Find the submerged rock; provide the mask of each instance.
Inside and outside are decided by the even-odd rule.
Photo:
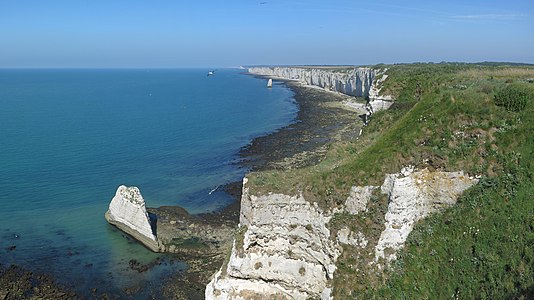
[[[111,224],[130,235],[142,243],[151,250],[155,252],[161,251],[161,246],[153,229],[151,221],[146,209],[144,200],[138,188],[136,187],[128,187],[121,185],[117,190],[115,195],[111,201],[109,208],[105,215],[106,220]]]

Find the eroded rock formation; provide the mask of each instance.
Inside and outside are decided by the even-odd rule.
[[[349,195],[345,203],[345,209],[348,213],[353,214],[358,214],[359,212],[366,211],[367,207],[367,204],[370,199],[373,192],[377,187],[375,186],[366,186],[362,187],[356,186],[352,186]]]
[[[413,168],[407,167],[402,170],[400,174],[388,174],[381,188],[382,192],[388,195],[390,200],[387,212],[385,216],[386,223],[385,227],[375,248],[375,255],[376,259],[383,258],[390,261],[396,258],[396,254],[399,249],[403,247],[405,242],[417,221],[424,218],[430,214],[451,206],[455,204],[459,196],[467,189],[479,180],[468,176],[461,172],[442,172],[438,171],[432,172],[426,169],[415,172]]]
[[[336,242],[330,239],[330,232],[326,225],[332,218],[317,206],[307,201],[301,196],[289,196],[281,194],[274,194],[263,196],[250,196],[245,177],[241,204],[240,227],[243,233],[234,243],[231,256],[227,265],[220,270],[206,288],[206,299],[247,299],[254,296],[263,297],[276,297],[292,299],[306,299],[310,297],[328,299],[331,291],[330,285],[336,268],[335,263],[340,252]]]
[[[366,67],[329,68],[309,67],[253,67],[249,69],[249,73],[264,76],[289,80],[295,80],[306,85],[319,87],[329,91],[337,92],[351,96],[367,98],[370,106],[373,111],[377,111],[389,108],[393,102],[393,97],[388,95],[380,95],[380,90],[383,83],[388,77],[384,72],[388,70],[378,70]],[[364,104],[355,102],[347,101],[346,105],[359,109],[364,109]]]
[[[254,67],[248,69],[251,74],[261,75],[284,79],[297,80],[307,85],[315,86],[334,91],[348,95],[360,97],[368,97],[371,86],[376,74],[376,70],[369,68],[335,69],[312,68],[302,67]]]
[[[189,214],[184,208],[177,206],[165,206],[157,208],[145,208],[145,201],[137,187],[128,187],[121,185],[117,190],[105,215],[106,220],[139,241],[154,252],[165,252],[178,253],[194,257],[200,257],[221,255],[231,247],[237,220],[232,214],[231,207],[218,213],[193,215]]]
[[[376,262],[382,257],[387,263],[395,258],[396,251],[403,247],[406,239],[417,221],[436,211],[454,204],[462,192],[478,181],[460,172],[432,172],[426,169],[417,172],[412,168],[404,168],[400,173],[387,175],[379,191],[388,195],[389,201],[388,210],[385,216],[384,228],[379,237],[366,237],[363,232],[353,231],[346,227],[340,229],[332,237],[329,227],[330,220],[337,213],[348,213],[354,215],[365,212],[374,192],[379,188],[374,186],[352,187],[344,206],[330,211],[325,211],[304,199],[302,195],[292,196],[280,194],[272,194],[257,196],[251,195],[244,179],[240,221],[240,235],[235,239],[229,260],[215,275],[206,288],[205,299],[248,299],[252,298],[303,299],[313,298],[330,299],[332,290],[332,280],[335,275],[337,259],[343,251],[342,244],[361,249],[369,247],[375,251]]]
[[[110,224],[114,225],[138,240],[151,250],[157,252],[161,251],[161,246],[153,230],[151,221],[146,209],[144,200],[138,188],[136,187],[127,187],[123,185],[118,187],[115,195],[112,199],[108,210],[105,214],[105,218]]]

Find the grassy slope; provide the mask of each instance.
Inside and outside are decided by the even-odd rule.
[[[512,112],[494,104],[495,93],[508,85],[521,83],[521,87],[534,95],[534,84],[523,83],[525,79],[534,77],[534,68],[459,64],[415,64],[390,66],[384,92],[396,95],[398,100],[389,111],[377,113],[359,141],[332,145],[325,160],[317,166],[284,172],[276,171],[250,174],[251,189],[257,193],[267,192],[304,193],[306,199],[318,202],[323,208],[332,208],[344,202],[352,185],[380,185],[385,174],[399,171],[401,167],[411,164],[421,168],[445,170],[461,170],[484,176],[480,184],[466,193],[457,206],[421,222],[410,236],[405,250],[391,269],[385,275],[362,271],[370,257],[364,252],[370,252],[381,230],[380,226],[387,203],[379,194],[373,198],[372,208],[367,215],[356,218],[339,214],[331,223],[334,234],[338,227],[347,226],[371,235],[368,249],[359,252],[347,246],[340,260],[335,282],[335,295],[339,298],[359,295],[368,298],[449,298],[455,296],[462,298],[494,298],[532,296],[534,283],[534,204],[533,163],[534,101],[531,96],[526,108],[519,112]]]
[[[457,109],[446,115],[450,118],[462,117],[472,123],[486,121],[488,125],[492,124],[488,131],[496,130],[482,151],[464,151],[461,146],[458,151],[477,164],[468,167],[484,175],[482,181],[461,198],[458,205],[419,223],[408,239],[407,246],[391,270],[387,281],[376,289],[368,289],[365,298],[413,299],[418,298],[494,299],[515,298],[533,299],[534,295],[534,103],[534,86],[521,86],[530,92],[530,98],[526,108],[519,112],[510,112],[489,102],[479,103],[476,99],[486,92],[493,97],[490,87],[502,88],[501,86],[533,73],[524,73],[522,69],[509,70],[486,68],[482,70],[471,69],[461,73],[468,86],[464,92],[454,93],[470,104],[457,116]],[[452,150],[452,164],[463,159]],[[469,143],[466,148],[478,148],[473,146]]]

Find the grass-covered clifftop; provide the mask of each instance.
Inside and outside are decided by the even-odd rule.
[[[403,166],[412,165],[417,167],[450,171],[462,170],[481,177],[479,184],[466,192],[455,206],[417,224],[398,260],[383,273],[373,271],[368,265],[369,257],[347,246],[339,259],[334,281],[334,296],[343,299],[347,297],[408,299],[435,298],[478,298],[489,299],[534,297],[534,82],[534,67],[484,64],[413,64],[385,66],[388,70],[382,93],[394,95],[397,100],[389,110],[376,113],[358,141],[332,143],[324,160],[316,166],[286,171],[265,171],[251,174],[248,179],[253,193],[281,192],[295,194],[302,192],[307,200],[316,202],[325,209],[340,206],[347,198],[351,185],[381,185],[385,174],[398,172]],[[341,214],[336,216],[330,224],[333,233],[343,225],[375,235],[380,233],[387,201],[377,194],[369,204],[370,208],[366,214],[357,218]]]

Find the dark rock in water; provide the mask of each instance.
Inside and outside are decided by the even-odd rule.
[[[6,248],[8,251],[14,251],[15,250],[17,246],[16,245],[12,245]]]
[[[79,255],[81,253],[78,251],[74,251],[70,250],[68,251],[67,251],[66,255],[70,257],[73,256]]]
[[[230,248],[233,240],[233,234],[238,222],[238,203],[236,200],[236,205],[232,205],[220,212],[191,215],[183,208],[176,206],[165,206],[157,208],[147,208],[148,213],[155,216],[158,239],[162,246],[165,252],[176,253],[189,256],[200,257],[219,255],[223,253],[222,248]]]
[[[92,263],[89,263],[85,264],[86,269],[87,268],[89,268],[93,267],[93,264]]]
[[[57,284],[51,276],[42,274],[36,275],[17,266],[13,265],[7,268],[0,266],[0,299],[79,299],[74,291],[68,289]]]
[[[138,293],[140,291],[141,287],[137,285],[130,287],[128,287],[123,289],[123,292],[128,295],[134,295]]]
[[[328,105],[328,103],[343,102],[345,98],[336,94],[327,92],[317,89],[300,86],[296,83],[288,82],[287,86],[294,92],[294,97],[299,107],[295,122],[283,128],[268,135],[256,138],[247,146],[240,151],[241,163],[254,171],[273,169],[291,169],[314,165],[323,159],[326,154],[325,144],[340,140],[347,141],[354,140],[358,137],[358,133],[362,126],[362,122],[355,120],[355,112],[342,108]],[[299,155],[305,153],[307,155]]]
[[[140,273],[146,272],[147,271],[152,267],[160,263],[154,262],[152,262],[148,264],[141,264],[140,262],[135,259],[131,259],[129,262],[129,265],[131,269],[136,271]],[[155,260],[159,262],[159,260],[157,259]]]

